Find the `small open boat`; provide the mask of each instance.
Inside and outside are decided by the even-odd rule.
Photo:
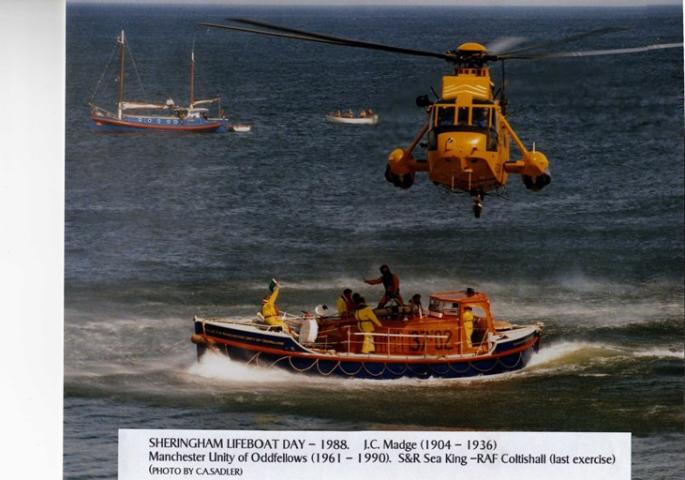
[[[492,319],[488,297],[483,293],[468,290],[439,292],[431,295],[428,311],[416,306],[398,306],[374,310],[381,325],[369,332],[353,314],[339,316],[329,315],[323,306],[316,307],[315,312],[296,316],[285,314],[281,315],[291,331],[267,325],[259,319],[240,322],[225,318],[194,318],[194,335],[190,338],[197,347],[198,359],[208,350],[224,353],[233,360],[266,367],[276,367],[305,374],[373,379],[395,379],[403,377],[426,378],[454,378],[503,373],[523,368],[538,349],[543,329],[542,324],[516,325]]]
[[[376,125],[379,120],[379,116],[369,109],[367,110],[363,110],[357,117],[349,110],[346,112],[336,111],[338,112],[332,112],[326,115],[326,121],[330,123],[336,123],[356,125]]]
[[[170,98],[164,103],[129,101],[125,100],[125,59],[127,43],[123,29],[117,39],[117,45],[119,50],[118,99],[116,112],[111,112],[90,102],[91,118],[98,129],[119,131],[136,130],[170,131],[187,132],[226,132],[228,127],[228,120],[223,114],[220,98],[200,99],[195,99],[195,55],[193,50],[191,55],[190,78],[190,93],[188,106],[179,106]],[[218,115],[210,118],[210,109],[214,105]]]
[[[228,130],[230,132],[242,133],[246,133],[251,131],[251,126],[242,124],[231,124],[233,125],[229,125]]]

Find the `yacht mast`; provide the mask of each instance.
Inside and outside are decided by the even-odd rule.
[[[125,54],[125,34],[123,29],[120,35],[117,39],[118,44],[120,52],[120,61],[119,84],[118,111],[118,116],[120,120],[122,117],[122,103],[124,100],[124,94]]]
[[[190,83],[190,92],[189,107],[193,109],[193,104],[195,99],[194,96],[194,86],[195,66],[194,45],[193,43],[193,48],[191,52],[191,60]]]

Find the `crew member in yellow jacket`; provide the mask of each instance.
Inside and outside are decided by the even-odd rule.
[[[371,335],[375,330],[374,325],[379,327],[382,325],[376,316],[372,308],[366,304],[365,300],[362,296],[358,308],[355,313],[355,317],[358,321],[358,327],[364,338],[361,353],[373,353],[375,350],[373,335]]]
[[[472,340],[471,340],[473,332],[474,327],[473,322],[474,324],[474,317],[472,312],[472,308],[470,306],[466,306],[462,316],[465,333],[467,344],[470,348],[472,345]]]
[[[336,304],[337,314],[341,317],[348,313],[353,311],[352,289],[345,288],[342,293],[340,297],[337,299]]]
[[[287,332],[291,331],[288,326],[280,317],[278,309],[275,303],[277,299],[280,289],[279,283],[273,278],[269,286],[270,292],[262,301],[261,313],[267,325],[276,326],[280,326],[283,331]]]

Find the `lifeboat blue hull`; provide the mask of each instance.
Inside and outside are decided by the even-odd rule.
[[[535,352],[535,347],[531,347],[525,350],[496,358],[467,361],[435,363],[404,363],[377,361],[355,361],[312,359],[283,355],[277,355],[251,351],[243,348],[233,347],[228,347],[223,349],[231,359],[269,368],[277,367],[296,373],[303,373],[311,375],[345,377],[352,377],[362,379],[374,379],[387,380],[403,378],[417,378],[421,379],[434,378],[461,378],[497,374],[519,370],[526,366]]]

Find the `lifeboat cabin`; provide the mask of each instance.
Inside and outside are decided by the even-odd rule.
[[[375,355],[390,355],[411,356],[469,354],[484,353],[488,351],[487,338],[489,332],[495,332],[488,299],[483,293],[468,293],[461,291],[446,291],[432,295],[427,309],[409,305],[398,307],[390,307],[373,310],[383,326],[375,328],[372,334]],[[327,351],[331,349],[339,353],[352,353],[361,354],[364,336],[369,334],[360,330],[356,319],[343,317],[321,317],[318,322],[319,326],[316,346]]]

